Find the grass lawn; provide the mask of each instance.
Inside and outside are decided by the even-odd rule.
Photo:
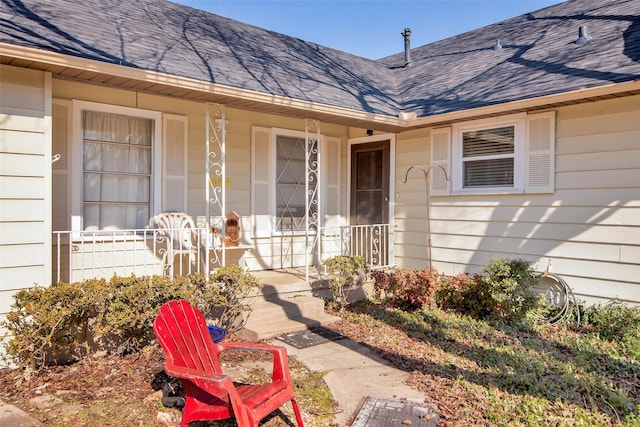
[[[640,343],[627,344],[603,340],[587,328],[576,328],[528,322],[485,321],[438,310],[423,310],[411,313],[368,302],[359,302],[336,314],[344,319],[331,327],[366,345],[395,366],[411,373],[411,385],[425,393],[427,402],[438,404],[441,415],[441,425],[464,426],[480,425],[499,426],[640,426]]]

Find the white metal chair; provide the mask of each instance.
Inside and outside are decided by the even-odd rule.
[[[189,259],[189,267],[187,272],[191,273],[191,264],[192,256],[195,256],[196,262],[200,262],[201,255],[199,251],[200,245],[200,240],[197,228],[192,218],[188,214],[181,212],[165,212],[157,215],[150,220],[150,227],[155,228],[159,230],[156,241],[161,242],[166,241],[166,248],[161,248],[163,270],[167,272],[170,276],[174,276],[174,264],[177,256],[180,262],[180,268],[179,273],[183,274],[182,263],[182,256],[188,255]]]

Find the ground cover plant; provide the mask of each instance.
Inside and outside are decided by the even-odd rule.
[[[530,324],[496,318],[484,320],[435,308],[409,312],[371,302],[360,302],[341,312],[343,320],[333,325],[334,329],[365,345],[397,367],[410,373],[410,385],[425,393],[427,402],[437,404],[441,414],[441,426],[485,425],[512,426],[595,426],[640,426],[640,357],[623,342],[601,338],[587,327],[576,329],[566,325]]]
[[[439,407],[442,426],[486,425],[497,426],[640,426],[640,310],[617,302],[604,305],[573,307],[575,317],[565,316],[562,321],[552,324],[544,320],[552,309],[542,296],[531,291],[538,283],[529,261],[518,259],[492,259],[481,273],[451,277],[439,275],[436,271],[408,271],[401,269],[373,272],[375,294],[372,299],[353,304],[338,314],[343,320],[333,325],[335,329],[366,346],[398,368],[410,372],[410,385],[425,393],[427,403],[435,403]],[[577,322],[579,312],[582,323]]]

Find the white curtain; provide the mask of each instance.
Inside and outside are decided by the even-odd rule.
[[[153,129],[153,120],[91,111],[83,111],[83,199],[84,229],[89,230],[99,230],[144,228],[150,216],[151,172]]]

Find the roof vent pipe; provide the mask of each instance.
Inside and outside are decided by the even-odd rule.
[[[575,41],[575,45],[580,46],[587,44],[591,39],[591,38],[588,34],[586,26],[580,26],[579,29],[579,36],[577,40]]]
[[[411,62],[410,45],[410,38],[411,32],[410,28],[405,28],[401,34],[404,38],[405,60],[405,67],[409,66]]]

